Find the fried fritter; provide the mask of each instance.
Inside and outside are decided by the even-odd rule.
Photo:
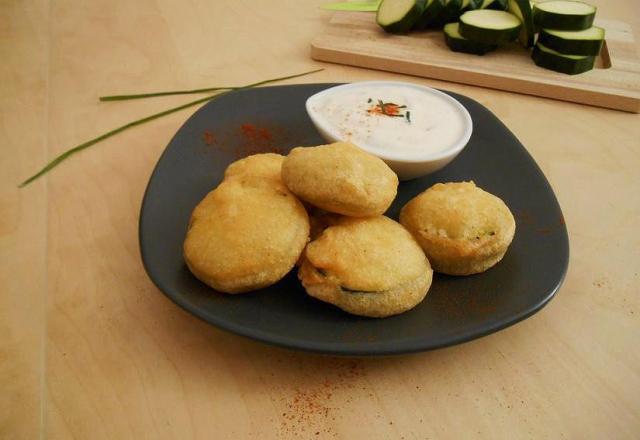
[[[307,213],[301,203],[283,184],[271,179],[252,176],[238,176],[224,181],[201,201],[193,211],[184,245],[184,257],[188,267],[197,278],[220,292],[237,293],[258,289],[275,283],[288,273],[301,255],[309,236],[309,221]]]
[[[457,183],[438,183],[409,201],[403,208],[400,215],[400,222],[411,232],[423,249],[436,272],[454,275],[467,275],[483,272],[498,263],[503,257],[515,234],[515,220],[509,209],[501,199],[479,188],[472,182],[461,182]]]
[[[396,222],[384,216],[367,218],[336,217],[332,219],[332,225],[326,228],[319,237],[307,245],[298,276],[309,295],[326,302],[331,303],[350,313],[370,317],[384,317],[401,313],[414,307],[423,300],[431,284],[433,272],[424,254],[409,232]]]
[[[281,172],[282,164],[284,160],[284,156],[273,153],[264,153],[249,156],[234,162],[228,166],[223,177],[226,179],[233,177],[244,176],[255,176],[273,179],[281,183]]]
[[[282,178],[287,187],[301,199],[327,211],[355,217],[369,217],[383,214],[396,196],[398,179],[394,172],[379,158],[364,151],[349,143],[339,142],[333,144],[311,147],[295,147],[284,160],[282,167]]]

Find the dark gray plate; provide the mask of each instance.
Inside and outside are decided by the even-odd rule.
[[[139,236],[142,258],[147,272],[157,287],[176,303],[200,318],[225,330],[288,348],[343,355],[385,355],[422,351],[464,342],[499,330],[526,318],[541,309],[556,293],[567,270],[569,250],[567,234],[562,213],[549,183],[529,154],[509,130],[487,109],[471,99],[452,93],[470,112],[475,130],[468,145],[455,161],[436,174],[401,183],[396,200],[386,215],[397,219],[400,208],[410,199],[436,182],[472,180],[479,186],[503,199],[516,216],[517,228],[515,238],[502,262],[485,273],[467,277],[436,276],[426,299],[414,309],[404,314],[384,319],[358,318],[307,296],[294,271],[277,284],[256,292],[233,296],[216,293],[193,277],[183,262],[182,245],[191,211],[204,195],[219,183],[228,164],[248,154],[273,150],[284,153],[294,146],[323,144],[322,140],[307,117],[304,105],[309,96],[334,84],[311,84],[250,89],[226,95],[205,105],[182,126],[163,153],[151,177],[141,208]]]

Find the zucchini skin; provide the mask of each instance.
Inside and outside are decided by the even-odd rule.
[[[479,43],[472,41],[464,39],[460,39],[452,37],[445,33],[445,41],[447,45],[452,51],[465,53],[477,55],[483,55],[496,49],[497,49],[498,45],[494,45]]]
[[[576,55],[597,56],[600,52],[603,45],[603,40],[568,40],[549,33],[543,28],[538,35],[538,42],[550,49],[567,54]]]
[[[381,24],[378,18],[382,3],[381,4],[376,15],[376,22],[385,32],[397,34],[407,34],[418,20],[422,14],[426,0],[415,0],[414,5],[402,19],[396,22],[387,25]]]
[[[593,69],[595,62],[595,56],[587,56],[577,60],[542,51],[536,43],[532,53],[532,58],[535,64],[541,67],[561,73],[572,75],[583,73]]]
[[[442,26],[448,23],[458,21],[461,14],[462,0],[442,0],[444,5],[444,6],[434,23],[437,26]]]
[[[462,8],[461,6],[460,14],[461,14],[467,11],[472,10],[480,9],[481,3],[482,5],[482,0],[469,0],[469,2],[466,7]]]
[[[519,18],[521,18],[522,26],[519,37],[519,41],[522,46],[526,48],[532,47],[534,44],[535,30],[533,13],[530,1],[528,0],[507,0],[507,11],[511,12]],[[514,12],[513,5],[518,8],[520,14]]]
[[[486,8],[482,8],[484,9],[503,10],[503,11],[507,9],[507,0],[493,0]]]
[[[436,27],[438,18],[441,12],[444,7],[444,0],[434,0],[429,4],[425,5],[424,9],[420,17],[416,23],[415,23],[413,28],[417,30],[428,29],[426,28]]]
[[[460,34],[466,39],[485,44],[496,45],[509,43],[517,39],[520,32],[521,26],[515,27],[511,29],[493,29],[481,28],[461,21],[459,27]]]
[[[573,31],[584,30],[592,27],[595,16],[595,12],[588,15],[562,14],[558,14],[542,10],[538,8],[534,7],[534,22],[537,27],[541,29],[547,28],[548,29]]]

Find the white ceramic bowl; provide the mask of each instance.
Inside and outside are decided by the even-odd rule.
[[[410,83],[390,81],[364,81],[337,86],[327,89],[308,98],[306,102],[306,109],[309,116],[315,126],[324,139],[328,142],[345,141],[341,137],[339,130],[328,123],[313,109],[331,94],[339,93],[347,89],[362,87],[387,87],[392,86],[413,89],[418,93],[427,93],[436,96],[453,109],[460,114],[463,125],[463,129],[457,141],[449,146],[444,150],[434,152],[426,151],[421,154],[410,157],[392,149],[383,152],[360,141],[357,146],[379,157],[393,169],[401,180],[408,180],[435,172],[450,163],[464,148],[471,137],[473,126],[471,117],[465,107],[449,95],[432,88]]]

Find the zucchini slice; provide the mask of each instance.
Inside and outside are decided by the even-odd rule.
[[[582,73],[593,69],[596,56],[570,55],[562,54],[546,47],[538,42],[534,48],[532,54],[532,58],[536,65],[558,72],[573,75]]]
[[[425,0],[382,0],[376,16],[376,21],[386,32],[395,33],[408,33],[421,16],[424,8]]]
[[[520,20],[515,16],[505,11],[487,10],[475,10],[464,13],[460,18],[459,33],[466,39],[480,43],[497,45],[510,42],[514,40],[518,37],[521,26]]]
[[[597,56],[601,50],[605,36],[605,29],[595,26],[588,29],[579,31],[563,31],[547,29],[542,29],[539,34],[538,39],[538,43],[544,44],[544,47],[566,54],[578,55]]]
[[[460,14],[461,14],[469,10],[472,10],[479,9],[479,6],[482,2],[482,0],[462,0],[462,2],[460,10]]]
[[[486,44],[468,40],[461,36],[459,32],[459,23],[449,23],[444,26],[445,41],[447,45],[452,51],[456,52],[471,53],[469,54],[483,55],[491,51],[495,50],[498,46],[494,44]]]
[[[462,0],[442,0],[444,5],[436,21],[436,26],[442,26],[447,23],[452,22],[457,22],[461,14]]]
[[[526,48],[533,46],[535,33],[533,16],[531,4],[529,0],[508,0],[508,5],[507,10],[518,18],[522,23],[519,37],[518,37],[520,44]]]
[[[540,28],[560,30],[571,30],[575,31],[588,29],[592,26],[596,12],[596,7],[588,4],[577,1],[557,0],[548,2],[536,3],[534,10],[534,21]]]
[[[370,295],[374,294],[378,295],[382,293],[386,293],[383,291],[372,291],[356,290],[349,288],[345,286],[339,286],[340,289],[342,293],[360,295]]]
[[[424,29],[429,28],[434,26],[444,6],[443,0],[427,0],[423,12],[418,20],[414,25],[414,29]]]
[[[507,0],[482,0],[482,2],[478,9],[485,9],[506,10],[507,8]]]

